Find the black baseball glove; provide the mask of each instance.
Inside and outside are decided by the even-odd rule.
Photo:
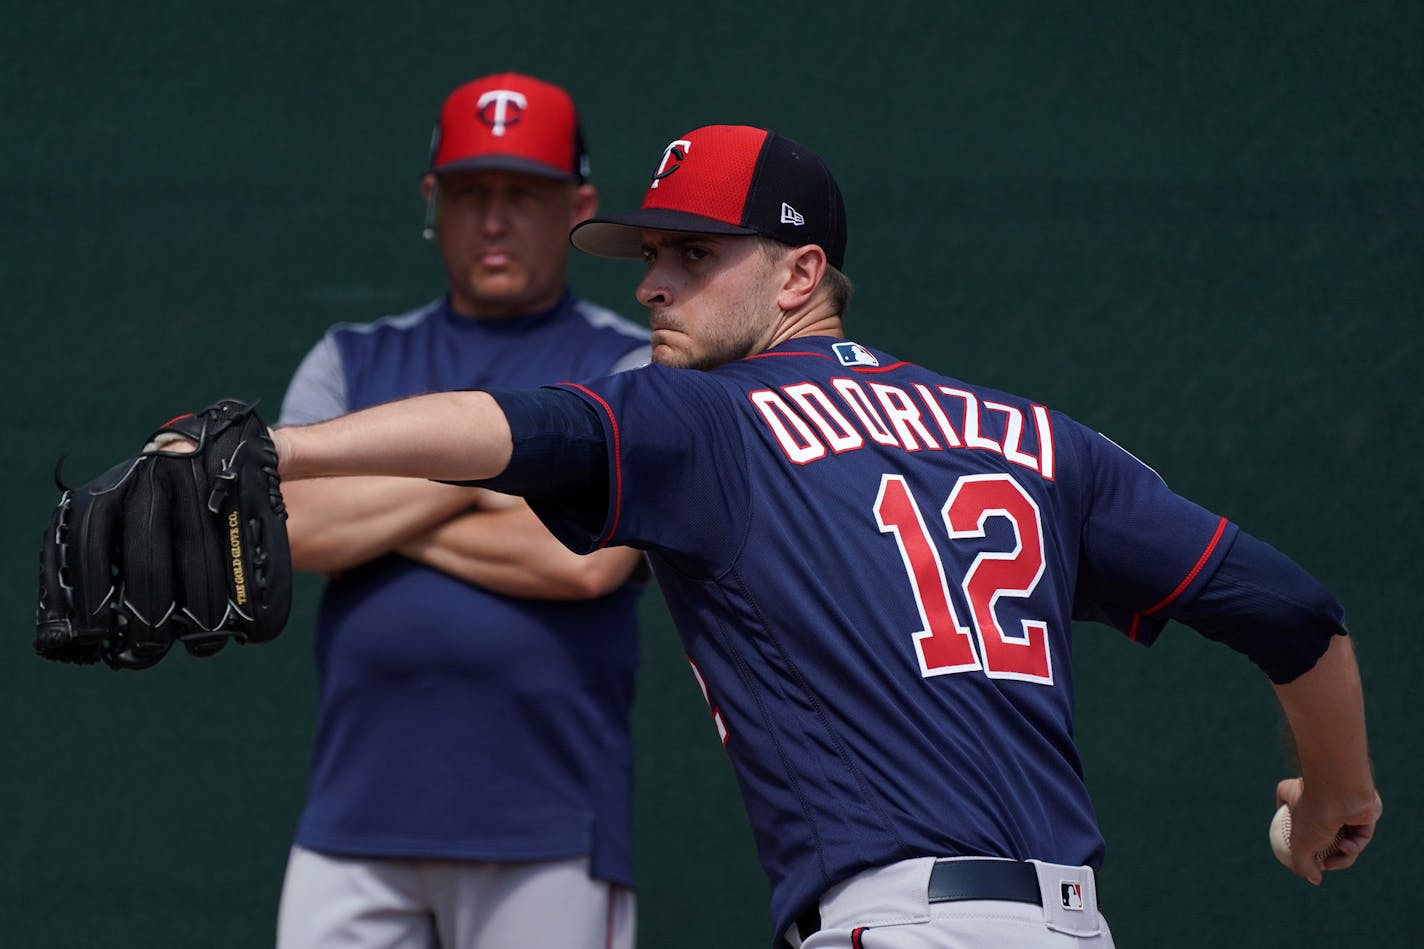
[[[195,415],[180,416],[153,433],[146,448],[82,487],[64,489],[42,543],[35,652],[47,660],[91,664],[101,660],[113,668],[143,669],[160,661],[177,640],[194,656],[213,656],[231,639],[248,644],[274,639],[286,623],[291,601],[291,566],[275,451],[266,426],[250,404],[225,399]],[[164,449],[186,440],[197,443],[193,452]]]

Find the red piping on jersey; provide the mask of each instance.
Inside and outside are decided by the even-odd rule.
[[[622,481],[621,474],[621,441],[617,420],[609,405],[601,396],[582,385],[571,383],[563,383],[568,387],[583,393],[598,403],[609,417],[613,438],[613,450],[615,483],[614,492],[614,508],[608,531],[599,542],[598,547],[604,548],[615,534],[621,510]]]
[[[863,933],[870,927],[857,927],[852,932],[851,936],[853,949],[863,949],[863,944],[862,939]]]
[[[812,352],[766,352],[744,357],[746,359],[755,359],[786,356],[803,356],[820,358],[829,360],[832,358],[822,353]],[[846,367],[855,372],[866,373],[875,373],[892,371],[913,364],[906,361],[899,361],[890,365],[882,367]]]
[[[788,356],[806,356],[820,358],[828,360],[832,358],[822,353],[812,352],[765,352],[743,357],[746,359],[753,359]]]
[[[1128,635],[1132,641],[1136,641],[1139,622],[1143,615],[1155,613],[1173,602],[1196,578],[1209,559],[1224,533],[1228,520],[1223,516],[1219,521],[1215,533],[1194,566],[1174,590],[1158,603],[1149,608],[1134,615]]]

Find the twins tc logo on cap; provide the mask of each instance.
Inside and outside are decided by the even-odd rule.
[[[585,181],[590,168],[574,102],[565,89],[520,73],[506,72],[477,79],[457,87],[444,101],[432,138],[430,164],[426,171],[439,175],[465,171],[505,171],[577,183]]]
[[[526,97],[517,91],[505,89],[496,89],[482,93],[477,100],[477,115],[484,124],[490,127],[493,135],[504,136],[508,127],[519,122],[523,111],[528,105]]]
[[[660,180],[670,176],[681,167],[680,163],[686,160],[688,151],[691,147],[691,143],[683,138],[672,142],[664,149],[662,157],[652,176],[650,188],[658,188]],[[677,162],[669,167],[669,161]]]

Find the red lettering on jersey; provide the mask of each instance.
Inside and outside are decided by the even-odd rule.
[[[893,533],[909,578],[923,628],[912,634],[922,674],[926,677],[964,672],[982,668],[973,648],[971,631],[960,622],[949,593],[939,552],[930,539],[923,517],[902,475],[884,474],[873,509],[881,533]]]
[[[924,384],[915,383],[914,387],[931,415],[935,420],[947,445],[951,447],[962,447],[962,441],[938,401]]]
[[[812,383],[807,382],[783,387],[783,391],[819,430],[833,452],[838,454],[847,451],[859,449],[864,446],[864,440],[821,388]]]
[[[984,525],[991,516],[1007,517],[1015,532],[1017,547],[1010,552],[981,551],[966,573],[962,585],[971,608],[979,636],[986,672],[990,677],[1052,683],[1053,677],[1046,622],[1028,619],[1020,620],[1021,632],[1006,632],[996,614],[995,606],[1001,597],[1026,598],[1034,591],[1044,573],[1045,561],[1041,514],[1035,501],[1015,480],[1006,474],[966,475],[958,481],[945,504],[942,513],[951,538],[983,538],[986,534]]]
[[[771,429],[785,455],[794,464],[803,465],[824,457],[827,453],[826,446],[818,440],[810,428],[786,403],[776,391],[760,390],[749,393],[749,397]]]
[[[898,447],[900,443],[895,435],[891,433],[885,422],[881,419],[866,393],[855,380],[841,377],[831,379],[832,385],[858,419],[873,441],[885,446]]]
[[[986,400],[983,406],[1006,415],[1006,428],[1003,445],[1004,458],[1009,461],[1035,471],[1039,470],[1038,461],[1035,457],[1019,450],[1024,426],[1022,412],[1016,407]]]
[[[1002,454],[1003,450],[999,443],[990,438],[980,435],[979,403],[977,397],[969,391],[941,385],[937,387],[940,392],[963,400],[965,405],[963,430],[965,446],[972,449],[980,449]]]
[[[1026,412],[1017,406],[986,400],[981,403],[975,393],[945,385],[912,384],[917,401],[908,389],[877,382],[868,382],[873,398],[857,380],[840,376],[829,381],[850,413],[843,412],[821,384],[800,382],[780,387],[780,392],[766,388],[747,395],[768,425],[786,457],[795,465],[805,465],[834,454],[863,449],[868,438],[875,443],[912,452],[950,448],[965,448],[995,452],[1013,464],[1039,473],[1046,481],[1055,479],[1055,458],[1050,413],[1041,405],[1030,406],[1038,447],[1038,455],[1022,448],[1027,426]],[[982,433],[984,417],[981,413],[994,412],[1005,417],[1003,443]],[[962,438],[940,396],[953,396],[963,407]]]
[[[986,537],[984,524],[990,517],[1001,516],[1009,520],[1017,540],[1012,551],[980,551],[960,583],[970,607],[973,630],[960,624],[950,595],[942,560],[903,476],[884,473],[873,511],[882,534],[894,532],[924,628],[912,635],[923,677],[983,669],[987,677],[1053,684],[1047,622],[1028,618],[1020,619],[1021,633],[1009,634],[998,620],[997,607],[1002,597],[1029,598],[1042,580],[1046,564],[1040,511],[1031,496],[1008,474],[968,475],[959,479],[941,510],[951,541]]]
[[[908,393],[899,388],[880,383],[871,383],[871,387],[899,437],[901,447],[910,452],[920,451],[922,440],[925,447],[934,450],[941,450],[941,446],[933,438],[921,419],[919,410],[912,403]]]
[[[1048,411],[1042,405],[1033,405],[1032,410],[1034,416],[1038,439],[1041,476],[1048,480],[1054,480],[1055,474],[1055,461],[1053,436]]]

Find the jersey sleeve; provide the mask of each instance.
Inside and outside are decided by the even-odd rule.
[[[1247,656],[1276,684],[1288,683],[1313,667],[1335,636],[1346,634],[1344,608],[1321,582],[1284,554],[1243,530],[1238,533],[1231,549],[1207,584],[1177,610],[1175,618],[1206,636]]]
[[[729,519],[717,512],[749,509],[747,468],[744,443],[721,386],[707,373],[648,366],[586,383],[564,383],[558,387],[581,397],[598,416],[608,448],[606,502],[599,524],[588,517],[588,508],[546,498],[530,503],[552,532],[571,548],[581,552],[622,544],[659,552],[671,563],[689,573],[706,574],[731,563],[746,533],[746,518]]]
[[[1080,486],[1086,510],[1080,540],[1079,572],[1074,604],[1074,618],[1106,622],[1142,644],[1152,644],[1163,627],[1205,586],[1229,550],[1239,529],[1230,521],[1173,492],[1156,472],[1106,437],[1071,424],[1082,463],[1075,468],[1083,478]]]
[[[277,425],[294,425],[315,423],[346,414],[349,410],[344,368],[340,350],[332,334],[328,332],[307,354],[297,368],[287,388]]]

